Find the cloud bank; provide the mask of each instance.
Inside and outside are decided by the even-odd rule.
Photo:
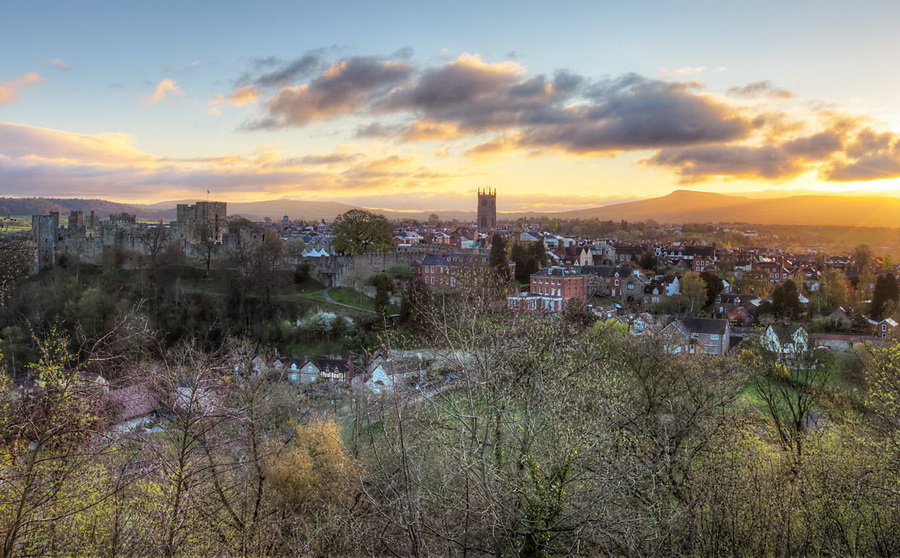
[[[270,89],[259,107],[263,115],[247,123],[246,130],[301,128],[350,116],[369,121],[355,127],[354,137],[387,139],[398,142],[459,141],[468,156],[517,152],[605,156],[626,152],[651,152],[641,163],[670,170],[681,182],[694,183],[712,180],[749,179],[777,182],[814,172],[823,181],[873,180],[900,176],[900,143],[894,133],[880,132],[875,124],[857,116],[810,108],[791,92],[765,80],[733,87],[719,95],[708,91],[697,81],[677,81],[708,70],[701,67],[662,72],[668,79],[656,79],[634,74],[597,79],[562,70],[550,75],[530,75],[518,61],[487,62],[472,53],[435,66],[415,66],[408,55],[389,57],[348,57],[327,64],[325,51],[314,51],[291,61],[258,61],[255,76],[246,75],[240,81]]]

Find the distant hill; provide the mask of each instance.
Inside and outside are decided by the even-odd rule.
[[[581,210],[556,213],[501,213],[500,219],[513,219],[542,215],[563,219],[587,219],[640,221],[651,219],[662,223],[746,222],[759,224],[900,227],[900,199],[891,197],[804,195],[781,198],[762,199],[683,190],[679,190],[662,197]],[[73,210],[94,211],[104,219],[111,213],[127,212],[136,214],[139,218],[170,221],[175,219],[175,206],[179,203],[194,203],[199,200],[166,201],[148,205],[125,204],[95,199],[28,198],[0,198],[0,216],[46,214],[52,211],[67,213]],[[351,209],[366,209],[344,203],[279,199],[257,202],[228,202],[228,214],[242,216],[254,221],[262,221],[267,217],[278,220],[285,215],[292,219],[316,220],[323,219],[329,220]],[[381,209],[370,209],[391,219],[416,219],[424,222],[433,211],[416,211],[410,212]],[[442,219],[475,220],[475,212],[435,210]]]
[[[569,218],[636,221],[652,219],[662,223],[748,222],[759,224],[894,227],[900,226],[900,199],[891,197],[806,195],[772,199],[756,199],[718,194],[680,190],[663,197],[555,214],[560,218]]]
[[[0,202],[0,216],[13,215],[35,215],[48,214],[53,211],[57,211],[64,215],[72,211],[84,211],[87,215],[92,210],[103,219],[108,218],[110,214],[126,212],[136,214],[139,218],[152,219],[168,219],[168,213],[174,220],[174,208],[171,212],[154,210],[137,205],[124,204],[100,199],[58,198],[15,198],[1,197]]]
[[[324,219],[330,220],[340,214],[352,209],[367,209],[362,207],[336,202],[326,202],[283,199],[255,202],[228,202],[227,210],[229,215],[238,215],[254,221],[262,221],[266,216],[279,221],[285,214],[291,219],[316,220]],[[427,220],[432,211],[414,211],[410,212],[380,209],[368,209],[392,219],[415,219],[423,221]],[[177,200],[161,202],[140,207],[157,212],[171,210],[174,218],[174,207],[178,204],[192,204],[203,200]],[[438,211],[442,219],[457,219],[474,220],[475,212],[453,211]]]

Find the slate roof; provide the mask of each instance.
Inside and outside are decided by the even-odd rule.
[[[422,260],[421,265],[438,266],[456,266],[468,264],[480,260],[486,263],[489,259],[489,255],[485,254],[468,254],[452,253],[450,254],[427,254]]]
[[[802,326],[798,324],[788,323],[778,323],[770,325],[770,326],[782,344],[792,342],[793,340],[793,336],[798,330],[802,329]]]
[[[601,277],[613,277],[617,271],[620,277],[628,277],[634,272],[634,267],[621,265],[617,266],[605,265],[603,266],[582,266],[581,271],[584,275],[595,275]]]
[[[725,334],[728,321],[723,319],[699,318],[689,317],[691,318],[683,318],[681,321],[685,328],[691,333],[715,335],[717,334],[721,335]]]
[[[562,267],[552,266],[554,267],[546,267],[531,275],[531,277],[575,277],[583,275],[576,270]]]

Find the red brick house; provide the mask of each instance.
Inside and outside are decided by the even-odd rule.
[[[447,253],[443,254],[427,254],[419,265],[420,275],[423,284],[432,289],[453,289],[460,285],[461,280],[475,281],[484,276],[484,272],[488,267],[489,255],[485,254],[463,253]],[[508,261],[509,277],[515,277],[515,262]]]
[[[547,267],[531,275],[530,280],[530,288],[528,294],[512,295],[507,298],[509,307],[518,309],[548,313],[554,313],[562,311],[567,303],[573,299],[583,303],[587,297],[587,287],[586,276],[572,269],[561,267]]]

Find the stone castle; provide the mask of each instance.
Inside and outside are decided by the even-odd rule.
[[[179,204],[176,209],[176,221],[169,223],[139,223],[134,214],[122,213],[110,215],[109,220],[101,220],[92,210],[88,216],[81,211],[70,211],[67,227],[60,227],[60,213],[52,212],[48,215],[33,215],[32,220],[32,240],[36,245],[35,272],[54,267],[63,255],[67,254],[79,260],[98,263],[104,254],[113,251],[128,252],[144,255],[156,253],[173,245],[188,253],[200,245],[208,243],[221,245],[228,240],[227,207],[226,202],[198,202],[192,205]]]

